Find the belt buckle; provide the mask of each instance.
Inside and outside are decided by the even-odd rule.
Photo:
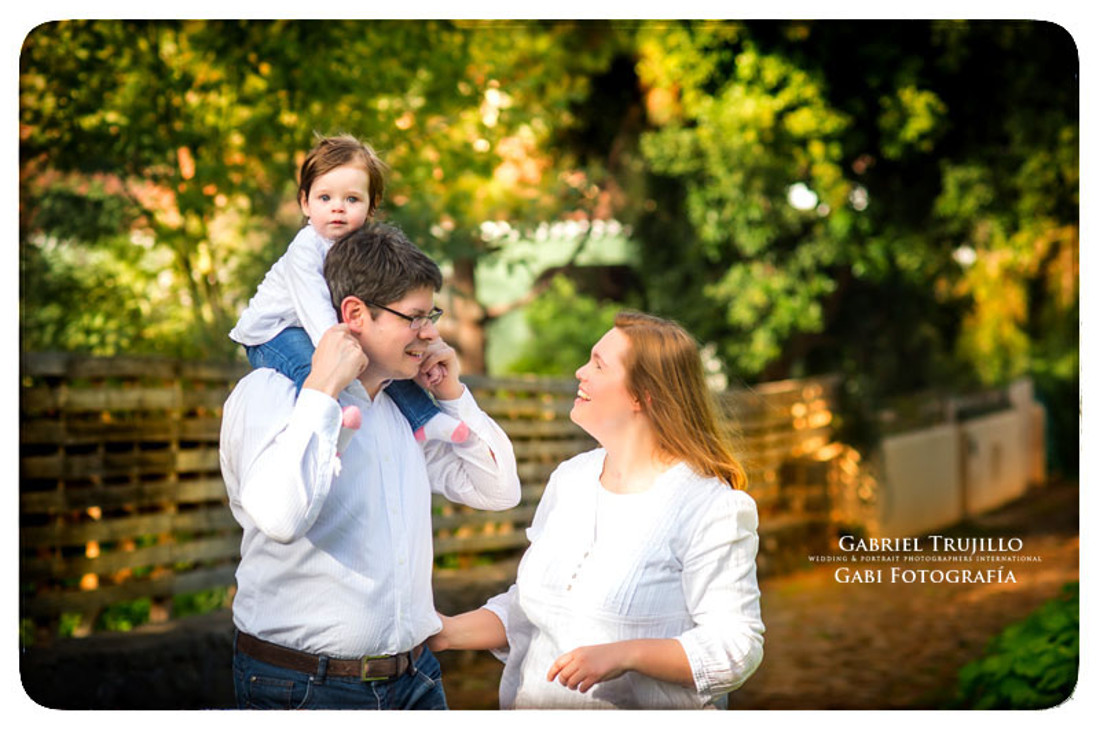
[[[364,656],[361,660],[361,682],[371,682],[388,680],[391,676],[386,675],[382,676],[367,676],[367,667],[369,662],[373,660],[385,659],[391,656],[383,655],[378,655],[374,656]]]

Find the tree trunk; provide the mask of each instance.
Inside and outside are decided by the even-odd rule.
[[[454,260],[451,287],[453,295],[449,326],[444,337],[458,353],[462,373],[484,374],[486,367],[485,311],[476,298],[475,259],[467,257]]]

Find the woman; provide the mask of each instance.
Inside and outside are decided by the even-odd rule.
[[[552,474],[527,535],[531,543],[520,564],[515,585],[477,610],[443,620],[443,631],[429,640],[430,649],[491,649],[505,664],[500,691],[501,708],[724,708],[725,694],[741,685],[759,667],[764,649],[755,567],[757,514],[754,501],[744,491],[745,473],[722,439],[714,406],[710,403],[696,342],[677,324],[641,313],[619,313],[613,328],[592,348],[590,360],[575,373],[580,383],[570,418],[596,439],[601,447],[563,462]]]

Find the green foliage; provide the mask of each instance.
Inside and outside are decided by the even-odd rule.
[[[1020,22],[864,23],[707,21],[646,26],[637,31],[638,77],[650,127],[637,136],[650,178],[645,201],[635,210],[648,298],[654,310],[676,316],[703,340],[717,342],[730,369],[745,379],[767,379],[841,370],[867,399],[931,386],[997,385],[1071,361],[1076,350],[1078,123],[1075,47],[1071,38],[1052,24]]]
[[[1034,710],[1050,708],[1069,698],[1077,682],[1080,650],[1079,617],[1079,585],[1074,583],[1064,587],[1059,597],[1048,602],[1024,620],[1007,628],[991,641],[984,657],[966,666],[960,671],[957,701],[959,707],[983,710]]]
[[[58,636],[62,638],[72,637],[82,621],[82,616],[80,613],[68,612],[62,612],[59,622]]]
[[[20,60],[22,239],[24,256],[51,259],[37,270],[47,279],[67,276],[51,258],[61,249],[109,250],[89,264],[114,270],[139,268],[139,282],[121,281],[109,274],[86,272],[75,284],[85,293],[105,286],[121,300],[171,302],[166,310],[155,306],[104,321],[74,322],[37,287],[24,286],[22,305],[39,334],[33,346],[118,352],[152,341],[163,352],[225,357],[238,351],[225,336],[266,269],[283,251],[301,217],[294,202],[296,168],[315,135],[349,131],[373,143],[391,167],[383,213],[432,254],[455,261],[475,257],[487,249],[479,228],[486,219],[536,222],[556,217],[563,208],[592,208],[584,179],[563,185],[569,154],[548,154],[561,130],[573,123],[569,107],[586,99],[589,74],[605,66],[616,46],[603,24],[512,22],[490,23],[427,21],[68,21],[40,25],[27,37]],[[53,216],[60,175],[103,182],[114,204],[94,207],[91,194],[79,192],[74,208],[87,213],[78,219]],[[136,237],[147,243],[157,262],[130,256],[123,246],[104,247],[108,239],[126,241]],[[102,326],[113,331],[112,337],[89,339],[73,331]],[[108,302],[94,302],[96,308],[118,309]]]
[[[21,648],[33,646],[35,642],[35,625],[33,620],[26,618],[21,618],[19,628],[19,640]]]
[[[231,604],[228,587],[217,587],[211,589],[177,595],[172,598],[172,617],[181,618],[188,616],[206,614],[219,609],[228,608]]]
[[[1043,22],[567,21],[66,21],[41,25],[28,36],[20,58],[21,308],[25,348],[96,352],[155,351],[197,357],[240,356],[225,334],[302,219],[293,198],[296,168],[314,133],[350,131],[374,143],[391,167],[382,213],[447,266],[457,306],[450,308],[456,330],[485,328],[492,310],[471,300],[474,261],[513,242],[485,234],[484,222],[506,221],[521,239],[539,222],[615,218],[633,231],[645,308],[680,320],[700,341],[716,343],[729,371],[746,382],[840,370],[865,399],[940,385],[1001,384],[1023,375],[1039,376],[1055,394],[1076,378],[1078,338],[1079,89],[1076,47],[1063,29]],[[543,354],[524,353],[528,367],[572,372],[564,342],[540,337]],[[560,333],[583,351],[595,332]],[[1059,424],[1076,422],[1076,400],[1057,414]]]
[[[781,355],[784,343],[795,333],[821,329],[824,323],[820,299],[834,289],[828,269],[841,252],[822,212],[844,205],[850,186],[839,167],[841,150],[836,140],[851,121],[827,104],[821,81],[780,55],[764,53],[742,34],[728,33],[731,44],[721,43],[723,25],[706,24],[660,30],[661,40],[649,36],[658,29],[641,31],[645,70],[690,66],[697,70],[684,80],[651,71],[642,75],[643,84],[694,85],[681,91],[680,113],[659,128],[642,136],[641,149],[654,173],[676,178],[683,189],[683,214],[694,230],[688,248],[699,247],[698,258],[711,267],[696,284],[715,312],[723,314],[726,345],[722,354],[737,372],[756,374]],[[789,188],[797,182],[806,187],[814,199],[803,211],[786,203]],[[671,309],[684,288],[671,286],[663,295],[662,309]],[[677,253],[663,251],[653,257],[658,271]],[[683,266],[671,262],[670,272]]]
[[[573,373],[588,360],[591,347],[613,326],[615,315],[624,307],[614,303],[601,303],[592,297],[578,293],[575,285],[565,275],[558,275],[552,280],[549,288],[526,308],[525,317],[533,336],[506,369],[510,373],[529,373],[572,378]]]
[[[106,608],[98,616],[95,623],[97,631],[128,631],[149,621],[152,604],[152,600],[148,598],[140,598],[130,601],[117,603]]]

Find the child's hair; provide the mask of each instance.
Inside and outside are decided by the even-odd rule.
[[[425,287],[438,291],[443,283],[440,269],[433,260],[408,240],[404,233],[395,227],[369,221],[365,226],[342,237],[336,241],[325,258],[324,275],[330,291],[334,307],[339,313],[342,301],[349,296],[354,296],[369,304],[387,305],[403,298],[411,291]]]
[[[385,183],[384,178],[387,167],[371,146],[348,134],[327,137],[319,137],[318,141],[306,157],[300,169],[298,195],[300,201],[307,199],[313,184],[317,178],[336,168],[348,165],[362,165],[368,174],[369,186],[368,217],[373,217],[381,201]]]

